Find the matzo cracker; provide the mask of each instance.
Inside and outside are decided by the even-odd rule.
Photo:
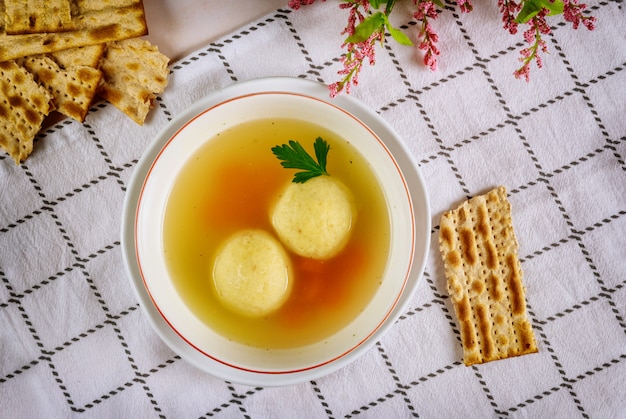
[[[53,109],[52,96],[46,89],[38,85],[30,73],[14,61],[0,62],[0,145],[12,158],[17,165],[29,156],[33,148],[33,141],[42,124],[43,119]]]
[[[440,250],[444,263],[448,290],[459,323],[465,366],[537,352],[537,348],[531,325],[526,312],[525,290],[522,281],[522,273],[518,255],[518,242],[513,230],[510,204],[507,199],[505,187],[499,187],[484,195],[474,197],[457,208],[443,214],[441,218],[439,240]]]
[[[120,0],[105,2],[98,0],[75,0],[74,4],[76,10],[72,12],[72,20],[75,26],[74,30],[64,32],[12,35],[8,34],[5,27],[0,34],[0,61],[9,60],[26,56],[47,53],[81,46],[101,44],[107,42],[142,36],[147,34],[147,27],[142,0]]]
[[[107,44],[106,50],[100,68],[103,73],[103,80],[97,93],[127,115],[139,125],[143,124],[156,96],[163,92],[167,84],[167,79],[169,72],[168,66],[169,59],[158,51],[158,49],[147,41],[142,39],[135,38]]]
[[[10,35],[57,32],[72,30],[75,26],[71,16],[70,0],[4,0],[5,6],[5,15],[4,17],[6,33]]]
[[[97,90],[102,74],[99,70],[86,66],[76,66],[63,69],[51,58],[43,55],[39,55],[25,58],[19,61],[23,66],[35,76],[36,80],[52,94],[55,110],[62,114],[83,122]]]

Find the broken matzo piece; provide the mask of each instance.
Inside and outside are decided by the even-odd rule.
[[[83,122],[95,95],[102,75],[101,71],[87,66],[75,66],[63,70],[52,58],[43,55],[36,55],[19,60],[20,64],[33,74],[38,82],[50,91],[53,96],[53,102],[55,110],[78,121]]]
[[[70,0],[4,0],[5,6],[5,15],[4,17],[6,33],[10,35],[58,32],[66,31],[74,29],[74,23],[71,18]]]
[[[157,95],[163,92],[167,84],[167,79],[169,72],[168,65],[169,59],[158,51],[157,47],[152,45],[144,39],[135,38],[122,41],[108,43],[101,64],[100,68],[103,73],[102,81],[98,90],[98,94],[134,120],[137,124],[142,125]]]
[[[99,68],[101,59],[105,49],[105,43],[101,44],[71,48],[59,51],[56,51],[48,54],[61,68],[65,69],[78,66],[86,66],[95,68]]]
[[[513,230],[510,204],[507,199],[505,187],[499,187],[483,195],[474,197],[457,208],[443,214],[441,218],[439,239],[440,251],[443,258],[448,291],[459,323],[465,366],[537,352],[535,339],[526,311],[525,291],[522,281],[521,265],[518,256],[518,242]]]
[[[45,88],[40,86],[29,72],[14,61],[0,62],[0,146],[12,157],[17,165],[29,156],[33,148],[33,141],[42,124],[44,118],[53,109],[52,96]]]
[[[47,53],[82,46],[93,45],[147,35],[148,32],[142,0],[118,0],[105,2],[101,0],[73,0],[72,19],[75,29],[70,31],[51,33],[13,35],[7,34],[4,27],[0,33],[0,61],[9,60],[26,56]]]

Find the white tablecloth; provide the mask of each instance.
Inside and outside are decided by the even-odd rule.
[[[626,14],[618,1],[592,1],[590,7],[598,22],[594,32],[554,23],[542,69],[533,69],[530,83],[513,78],[523,38],[501,31],[497,5],[478,2],[470,15],[448,10],[436,21],[442,53],[437,73],[425,68],[415,49],[390,43],[378,49],[375,67],[365,67],[353,95],[375,110],[397,130],[418,161],[428,187],[434,225],[427,268],[408,308],[388,334],[361,358],[331,375],[291,387],[255,388],[221,381],[189,365],[162,343],[148,323],[132,291],[122,262],[119,233],[122,204],[130,175],[147,145],[174,116],[203,96],[237,82],[267,76],[293,76],[329,83],[337,80],[343,28],[348,17],[331,2],[318,2],[297,11],[278,9],[172,63],[170,83],[142,128],[105,103],[96,104],[83,124],[65,120],[39,134],[33,155],[19,167],[8,156],[0,156],[0,410],[3,417],[420,417],[573,417],[624,418],[626,411]],[[529,314],[538,341],[539,353],[470,367],[463,366],[458,326],[447,293],[437,240],[440,213],[499,184],[508,188],[519,243]],[[399,12],[398,23],[414,29],[409,12],[404,20]]]

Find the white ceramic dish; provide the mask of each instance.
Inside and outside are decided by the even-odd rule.
[[[325,85],[303,79],[285,78],[265,78],[237,84],[210,95],[191,106],[168,125],[148,148],[136,168],[127,190],[122,221],[122,246],[124,259],[131,282],[141,305],[155,330],[166,343],[185,360],[218,377],[228,381],[257,386],[280,386],[306,381],[331,373],[357,358],[381,338],[405,309],[423,272],[430,235],[430,211],[424,182],[413,158],[398,135],[375,113],[356,100],[346,96],[330,99]],[[220,131],[247,120],[278,116],[304,119],[323,124],[345,139],[359,138],[358,144],[353,143],[368,159],[382,185],[389,207],[391,223],[391,261],[387,266],[382,284],[365,311],[343,329],[323,342],[295,349],[262,350],[233,342],[214,332],[194,315],[179,296],[168,274],[162,250],[162,223],[170,188],[181,168],[199,147]]]

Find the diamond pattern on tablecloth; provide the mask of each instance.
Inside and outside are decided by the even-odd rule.
[[[125,191],[130,182],[131,178],[135,169],[135,162],[128,162],[115,170],[116,175],[116,180],[122,185],[124,185]]]
[[[137,300],[129,280],[123,263],[121,250],[118,242],[99,250],[95,256],[85,263],[85,270],[91,275],[97,272],[97,276],[91,278],[93,283],[97,288],[99,298],[110,314],[118,313],[127,310],[131,307],[136,306]]]
[[[436,22],[433,22],[433,27],[438,34],[440,41],[437,45],[441,52],[438,58],[437,70],[433,71],[423,63],[424,52],[414,47],[409,47],[390,42],[388,46],[393,52],[398,61],[402,63],[402,70],[413,92],[419,92],[431,90],[452,80],[472,70],[476,65],[476,59],[468,45],[452,13],[444,13],[439,16]],[[415,45],[420,45],[416,35],[421,29],[421,25],[411,25],[405,31]],[[403,24],[407,24],[411,14],[405,14]],[[415,23],[412,19],[410,22]]]
[[[54,137],[41,139],[36,146],[38,153],[25,163],[45,198],[49,201],[54,201],[93,183],[97,183],[108,172],[106,163],[98,157],[100,153],[97,145],[89,139],[88,131],[83,125],[75,122],[64,122],[50,128],[50,131],[54,133]],[[50,164],[50,160],[54,160],[56,164]],[[58,182],[61,178],[65,182]]]
[[[329,61],[338,59],[345,50],[340,47],[347,36],[340,33],[347,23],[348,12],[339,9],[339,4],[322,4],[318,2],[307,8],[307,13],[288,13],[288,22],[290,22],[290,26],[295,32],[304,48],[311,56],[316,57],[316,64],[320,66]],[[328,13],[329,9],[333,9],[333,13]]]
[[[521,127],[525,140],[532,149],[538,164],[544,173],[550,173],[568,168],[573,164],[578,164],[581,160],[602,152],[606,143],[605,139],[582,95],[574,94],[555,101],[550,107],[550,112],[558,112],[564,119],[556,119],[545,109],[541,109],[525,118]]]
[[[626,249],[626,238],[624,234],[626,230],[626,219],[622,215],[619,219],[608,218],[604,219],[600,225],[594,225],[591,231],[587,231],[581,240],[589,254],[589,257],[597,271],[600,279],[600,285],[604,288],[612,289],[619,286],[623,286],[626,279],[621,273],[625,262],[624,257],[624,249]],[[626,302],[622,306],[626,308]]]
[[[436,370],[445,369],[462,359],[462,351],[457,335],[452,329],[451,318],[447,318],[440,304],[431,304],[430,306],[396,323],[381,342],[384,348],[388,349],[388,357],[393,366],[403,364],[403,368],[396,371],[402,383],[414,382]],[[406,354],[410,354],[413,362],[407,363],[397,358],[398,354]],[[430,330],[437,330],[439,333],[431,333]],[[389,342],[393,342],[393,346]]]
[[[151,326],[148,320],[141,309],[136,304],[126,309],[119,312],[113,310],[111,314],[120,317],[115,319],[117,325],[123,333],[128,350],[132,354],[133,362],[141,373],[147,373],[150,371],[159,369],[159,365],[166,365],[177,359],[176,355],[168,346],[164,345],[157,334]]]
[[[184,59],[174,64],[174,71],[169,75],[168,87],[161,96],[162,102],[166,104],[170,113],[175,117],[200,99],[233,83],[232,75],[219,49],[211,45],[200,51],[191,59]],[[206,71],[209,67],[212,71]]]
[[[436,158],[441,150],[440,144],[434,139],[432,130],[424,120],[420,113],[422,109],[414,99],[414,95],[407,98],[389,105],[380,110],[381,117],[395,129],[398,135],[408,148],[417,161],[424,163]],[[410,114],[415,115],[411,118],[407,118],[405,114]]]
[[[28,315],[32,326],[33,332],[46,350],[61,347],[89,329],[95,324],[105,321],[105,313],[102,309],[93,284],[88,283],[87,273],[80,268],[76,268],[70,272],[42,286],[42,290],[28,294],[21,298],[20,304]]]
[[[622,279],[622,283],[618,285],[612,290],[610,295],[614,305],[612,308],[615,313],[615,317],[620,321],[622,328],[626,329],[626,325],[624,323],[624,319],[626,319],[626,279]],[[626,354],[622,354],[622,360],[626,360]]]
[[[562,378],[554,364],[550,354],[539,339],[538,343],[539,353],[522,356],[516,359],[512,358],[496,362],[485,363],[477,368],[483,380],[489,389],[495,403],[502,408],[508,408],[522,404],[542,393],[537,389],[546,389],[557,388],[562,383]],[[512,388],[498,387],[491,385],[499,380],[512,384]],[[535,330],[536,338],[538,335],[537,330]]]
[[[58,202],[54,209],[56,215],[73,250],[82,259],[111,245],[119,239],[120,222],[124,193],[120,185],[114,177],[109,177],[93,185],[88,187],[65,200]],[[85,229],[91,233],[85,235]]]
[[[224,59],[228,64],[228,70],[232,75],[232,79],[240,81],[272,75],[296,76],[300,74],[305,74],[310,68],[308,57],[303,51],[294,38],[294,34],[286,23],[286,18],[281,13],[268,18],[262,23],[249,28],[244,27],[241,32],[234,37],[235,41],[239,37],[245,37],[248,42],[248,46],[242,47],[239,42],[226,42],[214,44],[219,50]],[[254,48],[261,48],[266,51],[262,60],[255,56]],[[285,62],[290,62],[289,71],[286,72]],[[272,49],[267,49],[269,45],[273,45]]]
[[[509,115],[516,118],[523,117],[537,109],[545,108],[566,95],[571,94],[576,85],[562,60],[551,54],[543,57],[544,68],[538,68],[531,63],[530,82],[526,82],[525,79],[515,79],[513,74],[521,65],[519,51],[515,51],[486,63],[486,70],[491,78],[508,110]]]
[[[358,77],[358,86],[352,89],[351,96],[360,100],[367,98],[369,105],[373,110],[377,111],[393,102],[405,97],[408,92],[407,80],[405,78],[403,72],[399,71],[397,60],[392,51],[383,48],[379,48],[376,53],[375,69],[368,65],[363,66]],[[341,75],[336,75],[330,80],[333,82],[340,80]],[[335,67],[336,72],[343,67]],[[381,80],[381,74],[384,74],[384,80]]]
[[[71,253],[71,248],[63,237],[63,232],[54,214],[47,209],[36,213],[34,218],[28,218],[12,227],[7,231],[0,233],[0,267],[15,294],[20,294],[34,287],[38,287],[43,281],[47,281],[51,277],[56,277],[66,270],[71,268],[75,261]],[[44,242],[48,250],[46,254],[38,254],[35,250]],[[20,243],[22,246],[15,246],[10,243]]]
[[[426,274],[418,279],[418,285],[413,295],[407,304],[401,316],[399,321],[403,321],[404,317],[408,317],[419,313],[424,309],[429,307],[434,304],[440,303],[444,300],[434,293],[439,293],[440,289],[437,287],[441,284],[434,283],[430,274],[428,274],[430,266],[427,265]],[[440,257],[437,253],[435,256]]]
[[[534,309],[535,315],[540,319],[545,319],[564,312],[581,301],[589,301],[599,293],[600,289],[590,268],[576,240],[570,240],[524,261],[522,266],[524,274],[524,283],[527,290],[526,294],[527,300]],[[568,261],[566,268],[563,264],[564,260]],[[558,299],[554,299],[554,295],[559,295]],[[564,270],[567,274],[563,275]]]
[[[144,379],[145,383],[149,387],[154,398],[158,403],[162,415],[166,417],[177,417],[183,414],[193,417],[241,415],[242,403],[246,399],[241,399],[229,389],[229,385],[203,372],[183,361],[179,360],[173,363],[159,366],[157,370]],[[184,397],[184,404],[180,403],[181,397]]]
[[[141,156],[146,148],[155,138],[161,129],[172,117],[167,109],[161,106],[161,102],[157,100],[148,116],[144,125],[140,126],[124,115],[115,107],[107,103],[100,104],[95,111],[88,114],[85,124],[88,130],[88,137],[98,148],[101,157],[108,167],[107,171],[103,175],[115,176],[118,169],[128,164],[134,164]],[[118,138],[111,138],[109,133],[114,125]]]
[[[12,357],[4,356],[0,357],[0,380],[11,380],[40,363],[41,349],[41,342],[34,338],[29,316],[17,302],[10,302],[5,306],[3,305],[0,310],[0,321],[2,325],[0,329],[0,341],[2,345],[2,350],[4,354],[12,354]],[[21,339],[15,339],[16,335]]]
[[[320,392],[333,416],[344,417],[353,411],[373,400],[384,399],[395,392],[398,386],[389,372],[389,368],[376,346],[354,362],[344,367],[349,374],[332,374],[316,380]],[[365,384],[376,380],[376,386],[369,386]],[[360,391],[354,391],[356,387]]]
[[[615,215],[626,208],[626,171],[619,167],[615,156],[605,152],[592,159],[587,160],[576,166],[576,170],[568,170],[553,177],[550,181],[555,193],[565,209],[569,214],[568,218],[576,229],[582,230],[605,218]],[[583,209],[573,214],[569,212],[571,208],[583,206]],[[611,200],[601,199],[602,196],[612,196]],[[598,202],[604,202],[604,205],[597,205]]]
[[[585,411],[593,412],[595,416],[608,418],[619,417],[620,411],[623,413],[623,403],[609,396],[624,386],[624,377],[626,377],[626,352],[619,357],[609,360],[601,365],[597,365],[593,370],[586,371],[584,376],[572,384],[572,389],[579,399],[581,404],[585,409]]]
[[[474,69],[455,78],[448,80],[443,84],[420,94],[419,98],[421,102],[428,105],[426,113],[443,145],[450,147],[464,139],[468,139],[495,128],[506,120],[506,114],[493,90],[480,69]],[[476,115],[471,119],[457,117],[469,113]],[[481,103],[480,109],[475,108],[477,102]]]
[[[561,386],[548,389],[532,398],[518,405],[512,406],[506,409],[507,417],[512,418],[535,418],[544,416],[546,412],[551,413],[558,412],[559,416],[572,418],[580,416],[581,412],[566,386],[562,385]]]
[[[616,2],[606,2],[601,10],[595,10],[590,13],[598,19],[595,30],[589,31],[581,25],[578,30],[573,30],[568,22],[567,27],[554,32],[556,42],[548,42],[548,46],[554,56],[561,53],[565,55],[568,65],[574,73],[574,77],[577,81],[585,83],[612,69],[623,65],[623,55],[616,52],[623,51],[626,40],[626,36],[623,31],[619,31],[619,35],[615,36],[614,28],[619,28],[623,23],[624,12],[617,9],[622,7]],[[584,49],[580,48],[582,42],[589,47]],[[607,54],[607,51],[614,51],[614,54]],[[546,65],[553,64],[551,59]]]
[[[68,402],[77,408],[87,409],[90,405],[100,403],[123,391],[130,386],[137,385],[135,381],[136,375],[123,348],[123,338],[114,324],[107,323],[93,324],[94,332],[88,332],[70,345],[54,353],[51,357],[51,362],[58,378],[63,384],[63,391]]]
[[[476,417],[493,417],[495,408],[490,402],[490,395],[485,392],[486,387],[476,375],[475,368],[459,367],[434,371],[430,374],[419,378],[409,384],[406,393],[413,403],[415,410],[420,417],[447,417],[454,416],[458,411],[467,412]],[[442,394],[445,394],[446,403],[434,403],[431,401],[439,399]]]
[[[431,214],[433,218],[432,226],[438,226],[441,214],[448,209],[457,206],[464,200],[466,196],[462,187],[465,187],[463,180],[459,179],[459,175],[447,157],[442,157],[427,164],[421,165],[420,170],[424,178],[428,196],[429,196]],[[444,184],[449,186],[443,188]]]
[[[49,417],[53,410],[55,415],[69,417],[72,412],[63,394],[60,383],[53,377],[54,369],[46,359],[32,365],[28,368],[11,378],[9,386],[5,383],[0,383],[3,388],[2,409],[5,413],[10,412],[12,417],[20,417],[24,418],[31,417]],[[31,399],[35,394],[37,398],[37,404]]]
[[[455,166],[470,192],[475,195],[481,194],[494,187],[504,185],[509,189],[526,184],[536,179],[533,175],[537,172],[531,155],[527,152],[523,143],[512,126],[507,125],[499,129],[485,134],[450,152],[451,158],[456,162]],[[507,149],[507,153],[501,153],[502,148]]]
[[[414,406],[415,402],[405,396],[403,390],[399,390],[393,395],[386,395],[386,399],[379,399],[375,401],[372,401],[366,405],[360,406],[351,412],[346,413],[344,417],[348,417],[352,416],[362,418],[384,418],[382,417],[399,418],[410,417],[416,414],[416,410]]]
[[[507,54],[517,57],[519,56],[517,43],[523,42],[522,30],[512,36],[508,31],[503,28],[501,22],[502,16],[499,12],[497,7],[493,6],[491,7],[481,7],[481,13],[457,13],[459,17],[457,20],[462,26],[462,27],[477,53],[483,59],[496,60]],[[484,36],[486,31],[490,32],[491,36]],[[444,57],[448,56],[447,52]]]
[[[429,249],[437,249],[434,251],[429,251],[426,262],[425,272],[423,276],[420,280],[420,285],[421,289],[418,289],[415,294],[414,299],[421,295],[432,295],[425,291],[423,287],[429,288],[433,295],[444,296],[443,299],[447,299],[448,295],[447,288],[447,281],[445,276],[444,267],[441,255],[439,251],[439,230],[438,228],[430,235],[430,244]],[[437,217],[437,226],[439,221]]]
[[[115,392],[110,397],[97,399],[97,402],[88,404],[86,408],[80,408],[82,415],[95,418],[110,417],[114,417],[121,418],[141,412],[145,417],[158,417],[162,414],[162,410],[158,401],[152,397],[149,386],[138,381],[125,383],[124,387],[114,390]]]
[[[33,213],[41,211],[42,204],[37,191],[23,167],[7,164],[0,164],[0,179],[4,180],[0,186],[0,198],[3,204],[0,207],[0,233],[10,228],[13,224],[22,222],[26,219],[34,216]]]
[[[626,123],[624,123],[624,115],[626,115],[626,100],[624,100],[624,86],[626,86],[626,71],[615,71],[611,70],[593,83],[586,87],[585,91],[590,102],[593,106],[592,112],[596,112],[600,122],[598,122],[612,140],[624,139],[626,136]]]
[[[623,328],[618,322],[617,316],[606,297],[600,295],[598,299],[587,303],[574,305],[571,311],[541,326],[558,361],[557,366],[565,377],[572,379],[582,375],[582,379],[587,372],[614,359],[619,359],[625,355],[626,339]],[[611,330],[615,339],[606,339],[606,330]]]
[[[280,416],[295,418],[304,416],[313,417],[324,417],[327,413],[326,408],[320,403],[313,383],[307,382],[300,384],[286,387],[266,388],[256,392],[252,395],[245,398],[245,406],[256,415],[263,417],[270,417],[276,415],[277,411],[277,407],[275,402],[277,399],[290,400],[293,402],[280,407]]]
[[[524,185],[524,189],[515,191],[511,190],[509,200],[511,204],[513,225],[519,244],[519,257],[524,258],[529,258],[548,250],[569,236],[570,232],[562,213],[555,202],[544,182],[533,182],[530,186]]]

